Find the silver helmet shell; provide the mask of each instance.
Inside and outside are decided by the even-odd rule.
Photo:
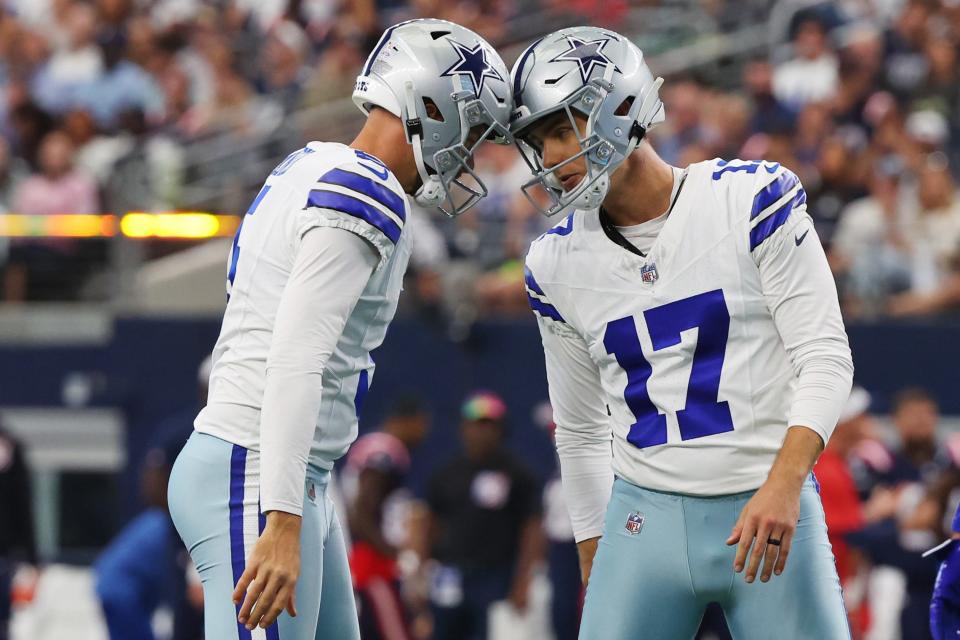
[[[664,120],[664,108],[658,94],[663,78],[655,78],[645,62],[642,52],[624,36],[602,28],[584,26],[567,28],[549,34],[526,49],[517,60],[511,74],[514,105],[510,126],[522,154],[530,166],[535,177],[523,186],[524,192],[536,208],[546,215],[551,216],[570,207],[587,210],[599,207],[607,193],[611,174],[633,150],[651,126]],[[578,136],[580,152],[551,167],[543,167],[541,151],[524,140],[524,134],[544,118],[558,112],[565,112]],[[563,191],[556,172],[581,157],[586,157],[586,174],[570,192]],[[531,193],[542,188],[549,197],[549,205],[543,206]],[[580,114],[588,120],[582,135],[573,114]]]
[[[469,29],[447,21],[432,19],[418,19],[397,24],[387,29],[370,55],[356,81],[352,100],[366,115],[374,106],[383,108],[400,118],[404,125],[408,141],[412,146],[422,184],[413,197],[423,206],[438,206],[450,217],[463,213],[489,192],[470,165],[473,153],[485,139],[506,145],[512,141],[508,125],[512,104],[507,67],[498,54],[484,39]],[[428,116],[428,105],[434,105],[439,113],[436,118]],[[462,173],[470,174],[476,186],[461,181]]]

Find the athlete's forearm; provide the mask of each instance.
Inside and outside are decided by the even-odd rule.
[[[321,405],[323,372],[330,356],[335,350],[347,321],[377,262],[365,240],[345,230],[328,228],[318,228],[308,232],[302,240],[277,312],[270,350],[266,366],[267,374],[261,413],[260,443],[261,449],[261,506],[264,511],[278,510],[298,515],[302,512],[303,486],[307,461]]]
[[[584,585],[588,583],[592,568],[593,561],[597,551],[600,538],[594,537],[578,542],[577,547],[578,554],[581,573],[581,578]]]
[[[802,426],[792,426],[788,430],[780,450],[772,466],[768,476],[768,482],[773,481],[783,483],[787,486],[794,488],[798,491],[810,473],[824,446],[822,438],[815,430]]]

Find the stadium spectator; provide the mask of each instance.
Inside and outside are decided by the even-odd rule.
[[[196,586],[191,587],[189,558],[173,528],[167,506],[167,487],[173,463],[192,432],[196,404],[177,411],[154,428],[156,435],[154,443],[144,458],[141,474],[141,492],[146,509],[132,520],[110,543],[97,560],[95,566],[96,590],[105,618],[110,640],[153,640],[155,635],[151,624],[154,612],[160,605],[167,605],[174,610],[174,640],[199,640],[202,636],[202,594],[199,609],[196,602]],[[211,364],[209,357],[198,368],[198,404],[205,405]]]
[[[862,387],[854,387],[836,428],[814,468],[814,472],[820,486],[820,493],[826,517],[830,541],[837,564],[841,584],[845,584],[857,572],[856,564],[844,539],[846,533],[860,529],[865,523],[860,499],[855,482],[846,461],[856,446],[865,436],[870,435],[873,428],[872,419],[869,414],[870,396]]]
[[[99,207],[97,187],[91,178],[74,169],[74,147],[68,135],[60,130],[47,134],[40,145],[38,161],[41,171],[24,179],[16,189],[13,199],[13,210],[20,214],[39,215],[95,213]],[[4,298],[8,300],[69,299],[76,295],[86,272],[81,252],[84,248],[74,241],[61,239],[19,240],[13,244],[9,261],[4,274]]]
[[[434,558],[439,564],[432,578],[431,597],[434,621],[433,640],[481,640],[486,638],[488,609],[495,602],[508,599],[518,611],[526,609],[533,571],[541,555],[543,534],[541,528],[539,487],[525,467],[504,449],[507,409],[500,397],[488,392],[477,392],[467,397],[462,407],[462,452],[435,471],[430,480],[427,497],[431,523],[428,529]]]
[[[100,43],[104,64],[104,72],[94,80],[82,84],[76,91],[76,105],[86,108],[92,113],[100,126],[111,127],[117,124],[116,118],[122,111],[133,108],[140,108],[151,121],[158,122],[162,121],[164,101],[162,93],[151,76],[138,65],[124,57],[126,52],[126,39],[121,32],[105,32],[100,37]]]
[[[849,204],[842,212],[832,244],[831,260],[834,271],[838,277],[846,313],[855,315],[878,314],[889,295],[905,291],[910,287],[911,277],[909,249],[904,233],[908,223],[901,187],[901,176],[905,164],[896,156],[885,156],[875,164],[870,182],[870,195]]]
[[[551,587],[550,619],[555,640],[576,640],[578,636],[584,594],[575,539],[559,473],[558,467],[545,486],[543,497],[543,516],[544,532],[548,546],[546,556],[548,577]],[[552,440],[557,426],[551,421],[548,426]]]
[[[11,154],[10,146],[4,138],[0,137],[0,206],[6,211],[12,211],[14,193],[18,185],[28,173],[27,167],[23,161]]]
[[[410,638],[409,626],[400,590],[400,572],[397,561],[400,552],[409,545],[410,493],[403,487],[410,464],[410,452],[422,442],[428,431],[429,415],[417,398],[405,397],[396,402],[380,430],[360,437],[351,448],[346,463],[344,489],[349,485],[348,523],[352,541],[349,559],[354,586],[358,594],[361,636],[366,640],[398,640]]]
[[[36,557],[29,473],[23,447],[18,441],[0,427],[0,520],[3,524],[0,528],[0,640],[7,640],[9,631],[12,579],[17,564],[24,562],[35,565]]]
[[[270,95],[273,100],[279,103],[285,112],[290,112],[300,106],[302,89],[306,73],[304,63],[309,45],[306,35],[298,25],[291,21],[283,21],[274,26],[267,38],[262,53],[262,70],[258,85],[261,92]]]
[[[41,171],[29,177],[21,184],[14,197],[14,209],[21,214],[44,215],[75,213],[79,214],[96,212],[99,207],[96,185],[90,177],[74,169],[75,147],[67,134],[58,130],[46,135],[40,145],[38,161]]]
[[[32,91],[39,104],[46,110],[56,113],[62,113],[78,102],[77,92],[81,86],[94,82],[102,75],[104,65],[102,52],[96,41],[98,22],[97,11],[93,5],[83,2],[73,2],[68,4],[65,17],[66,40],[36,74],[32,81]]]
[[[955,184],[942,153],[938,153],[928,157],[918,176],[916,204],[918,214],[908,230],[908,237],[911,247],[914,266],[912,281],[912,290],[920,292],[929,292],[938,287],[951,269],[951,265],[960,253],[960,203]]]
[[[773,133],[792,129],[795,117],[794,113],[788,109],[774,96],[772,87],[773,69],[772,65],[766,60],[755,60],[745,64],[742,79],[743,87],[752,103],[752,113],[749,127],[750,133]]]
[[[775,68],[772,80],[773,92],[777,99],[785,105],[799,111],[806,103],[830,100],[836,95],[838,87],[838,61],[831,48],[825,24],[818,16],[811,14],[799,20],[795,26],[793,37],[793,57]]]
[[[861,549],[874,565],[893,568],[901,572],[904,592],[902,602],[897,594],[887,595],[875,585],[871,590],[871,608],[876,611],[900,611],[900,627],[903,638],[929,638],[927,613],[937,567],[935,559],[920,557],[920,552],[934,545],[939,536],[931,531],[909,529],[905,525],[913,520],[927,490],[935,485],[942,475],[960,463],[960,447],[954,439],[941,444],[937,438],[937,429],[940,418],[936,401],[924,390],[910,387],[899,392],[894,399],[892,413],[898,436],[897,445],[891,450],[874,440],[866,439],[856,447],[851,463],[861,494],[870,496],[863,508],[864,519],[869,523],[858,532],[846,535],[848,543]]]

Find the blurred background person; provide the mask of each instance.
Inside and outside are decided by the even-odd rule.
[[[941,442],[938,438],[939,413],[936,401],[928,392],[918,388],[907,388],[896,394],[892,407],[892,416],[897,435],[895,446],[888,448],[875,440],[865,439],[855,448],[852,463],[861,494],[867,496],[863,509],[865,526],[858,531],[847,533],[846,542],[860,550],[875,566],[892,569],[895,573],[875,571],[870,587],[870,609],[879,620],[899,611],[899,628],[903,638],[930,638],[928,610],[937,566],[936,560],[921,557],[921,552],[933,546],[938,536],[932,532],[908,527],[929,488],[933,487],[943,473],[957,466],[960,449],[955,442]]]
[[[0,425],[0,524],[0,599],[0,640],[8,640],[11,610],[13,578],[18,565],[25,564],[35,566],[37,562],[36,555],[29,471],[23,447]]]
[[[354,586],[357,592],[361,635],[365,640],[403,640],[411,637],[406,605],[401,596],[401,574],[397,558],[405,548],[409,548],[409,524],[412,495],[405,487],[406,476],[410,466],[410,454],[426,437],[429,426],[429,415],[419,399],[408,395],[397,400],[379,430],[360,437],[351,448],[347,457],[343,483],[346,496],[349,527],[352,540],[349,557]]]
[[[488,615],[492,603],[506,599],[520,612],[526,608],[534,570],[542,558],[543,540],[539,487],[530,473],[504,446],[508,409],[499,395],[479,390],[466,398],[461,409],[462,422],[460,428],[462,451],[437,469],[430,478],[427,496],[430,521],[428,546],[437,565],[433,570],[431,593],[433,620],[433,639],[438,640],[484,640],[487,636]]]
[[[836,428],[814,467],[813,471],[818,483],[828,529],[828,535],[835,559],[847,609],[849,613],[852,633],[855,638],[861,637],[869,622],[868,611],[865,605],[864,563],[860,555],[847,544],[844,535],[860,530],[865,524],[861,500],[848,461],[854,449],[863,439],[874,435],[875,425],[869,412],[871,400],[870,394],[860,386],[854,386]]]
[[[194,572],[182,543],[173,528],[167,505],[167,488],[173,464],[193,430],[193,419],[199,406],[206,405],[211,361],[208,357],[201,364],[197,373],[198,395],[197,405],[187,407],[166,419],[155,428],[156,439],[144,458],[140,479],[142,499],[146,508],[113,539],[97,560],[95,566],[97,592],[111,640],[152,640],[156,637],[152,625],[154,613],[164,605],[174,613],[174,640],[203,640],[202,591],[191,576]]]

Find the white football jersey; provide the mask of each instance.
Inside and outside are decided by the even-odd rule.
[[[527,293],[541,328],[557,437],[580,437],[584,447],[612,434],[613,473],[644,488],[695,495],[719,495],[757,489],[765,480],[789,426],[802,425],[817,431],[826,443],[849,391],[852,366],[833,279],[805,206],[806,196],[795,174],[775,163],[712,160],[689,166],[673,207],[648,253],[642,256],[617,243],[617,233],[604,229],[597,211],[576,211],[532,244],[526,262]]]
[[[368,241],[379,252],[379,263],[348,318],[336,346],[323,371],[321,406],[309,459],[310,463],[329,470],[357,436],[357,412],[373,377],[374,363],[370,354],[382,342],[397,305],[410,252],[410,234],[402,232],[410,211],[406,197],[398,181],[379,159],[341,144],[313,142],[291,155],[274,170],[251,205],[236,236],[228,265],[228,301],[219,338],[214,351],[208,403],[195,420],[196,429],[253,450],[259,450],[261,409],[266,381],[266,367],[278,306],[291,271],[297,244],[306,232],[319,226],[349,230]]]

